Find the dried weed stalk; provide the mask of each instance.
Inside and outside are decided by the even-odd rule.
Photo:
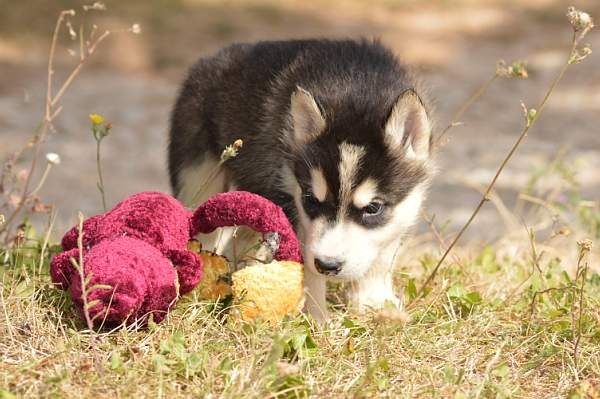
[[[25,146],[12,155],[4,162],[0,178],[0,194],[7,199],[0,206],[0,210],[6,208],[6,221],[0,225],[0,238],[4,237],[5,242],[9,242],[11,228],[23,210],[25,206],[35,201],[37,193],[41,188],[52,166],[59,163],[52,160],[61,159],[57,157],[50,157],[45,171],[35,189],[31,189],[33,176],[37,166],[43,145],[49,133],[54,130],[53,123],[62,110],[61,100],[84,66],[96,51],[98,47],[113,31],[106,30],[97,36],[97,26],[93,26],[88,35],[85,35],[84,25],[82,21],[78,34],[73,28],[72,19],[76,14],[75,9],[61,11],[57,19],[51,41],[47,69],[47,82],[44,115],[36,130]],[[72,55],[78,55],[78,61],[64,81],[59,84],[55,90],[54,82],[54,64],[59,36],[64,29],[67,29],[72,40],[79,40],[78,52]],[[27,150],[32,150],[32,157],[24,177],[24,181],[19,190],[18,180],[14,175],[13,168]],[[102,11],[107,8],[100,1],[93,4],[83,6],[83,18],[89,11]],[[126,31],[134,33],[140,33],[139,25],[135,24]]]
[[[551,84],[544,97],[536,108],[527,108],[523,103],[525,121],[525,125],[521,133],[500,165],[491,181],[484,192],[481,199],[468,220],[455,237],[419,290],[418,297],[422,296],[426,289],[435,277],[438,271],[451,251],[471,224],[483,206],[490,198],[491,193],[500,175],[530,130],[535,124],[546,106],[547,102],[557,85],[562,79],[568,68],[572,65],[583,61],[591,52],[589,45],[580,46],[582,40],[585,36],[594,26],[592,18],[585,12],[579,11],[570,6],[567,12],[567,17],[573,29],[573,35],[570,49],[565,63]]]

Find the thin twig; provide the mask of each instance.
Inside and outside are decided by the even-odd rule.
[[[529,332],[529,328],[535,312],[535,308],[536,300],[540,295],[555,291],[562,291],[574,288],[571,284],[566,286],[556,287],[552,287],[534,292],[530,306],[530,313],[529,318],[527,324],[527,332]]]
[[[452,128],[460,124],[460,120],[466,112],[472,105],[476,101],[482,96],[495,81],[499,76],[497,72],[495,72],[494,75],[480,86],[478,88],[463,104],[453,116],[448,124],[436,139],[434,144],[437,146],[446,133]]]
[[[223,172],[222,167],[226,161],[237,156],[239,152],[243,145],[243,141],[240,139],[236,139],[232,144],[225,147],[221,154],[218,162],[201,184],[199,185],[197,190],[193,196],[192,195],[191,203],[185,204],[188,206],[196,206],[200,199],[202,195],[208,187],[208,184],[212,182],[219,174],[219,173]]]
[[[439,230],[437,228],[435,224],[435,213],[430,217],[423,211],[423,217],[433,234],[435,239],[437,240],[440,247],[441,251],[445,251],[447,249],[447,245],[446,241]],[[455,254],[452,255],[456,264],[462,265],[460,258]]]
[[[517,225],[517,222],[514,216],[510,211],[500,196],[493,189],[488,196],[489,200],[495,207],[499,215],[502,219],[504,223],[505,227],[508,231],[514,231]],[[485,191],[484,187],[466,180],[463,183],[467,186],[472,188],[477,191],[482,195],[484,195]]]
[[[581,283],[579,289],[579,309],[577,323],[577,334],[575,334],[575,323],[573,323],[573,339],[574,343],[573,348],[573,356],[575,367],[576,369],[578,366],[578,349],[582,334],[582,320],[584,304],[584,291],[587,275],[588,265],[587,256],[591,249],[591,241],[587,240],[579,241],[579,254],[576,274],[576,278],[581,278]]]
[[[52,163],[48,162],[44,171],[35,189],[31,191],[32,192],[28,195],[31,197],[37,194],[44,184],[50,171],[52,167]]]
[[[50,216],[48,221],[48,225],[41,248],[40,252],[39,263],[39,267],[38,274],[41,275],[42,267],[44,263],[45,254],[55,222],[57,213],[55,208],[53,205],[50,212]]]
[[[86,323],[89,330],[93,330],[93,322],[91,318],[90,318],[87,294],[88,294],[87,284],[84,267],[83,258],[83,224],[84,218],[82,213],[80,212],[78,216],[78,237],[77,241],[79,252],[79,259],[77,262],[74,258],[70,258],[71,263],[77,271],[80,278],[81,290],[81,299],[83,303],[83,312]]]
[[[524,128],[516,141],[502,162],[491,181],[487,187],[480,201],[466,223],[461,229],[440,259],[420,289],[417,296],[421,296],[425,289],[432,281],[448,255],[471,224],[483,206],[489,199],[490,194],[494,187],[500,175],[530,130],[536,123],[544,109],[550,96],[559,82],[560,82],[571,63],[572,58],[581,38],[574,34],[570,51],[567,59],[560,71],[553,81],[539,105],[535,116],[528,118]]]
[[[98,38],[88,49],[87,55],[84,54],[83,58],[81,58],[79,62],[69,75],[64,82],[61,87],[51,101],[51,106],[54,107],[62,97],[71,84],[77,76],[84,65],[89,58],[93,53],[98,45],[105,39],[106,39],[111,32],[107,30],[103,35]]]
[[[38,130],[34,135],[32,142],[34,143],[34,152],[21,194],[18,204],[4,225],[0,227],[0,233],[7,231],[10,226],[22,209],[29,198],[28,192],[32,177],[36,168],[41,149],[41,145],[47,133],[53,117],[52,106],[52,87],[54,71],[53,65],[58,35],[64,20],[67,15],[74,15],[73,10],[64,10],[59,15],[54,29],[49,52],[49,56],[47,70],[47,88],[46,93],[45,116]]]
[[[10,235],[9,232],[10,227],[32,196],[29,191],[32,178],[37,166],[42,146],[54,120],[62,110],[62,106],[58,104],[85,64],[98,47],[112,32],[106,31],[92,42],[87,42],[84,47],[83,27],[80,28],[80,55],[78,63],[63,82],[55,94],[53,95],[54,60],[59,34],[66,17],[75,15],[74,10],[64,10],[59,15],[54,29],[50,46],[47,70],[47,81],[45,111],[43,119],[33,136],[18,154],[18,158],[26,148],[34,147],[32,159],[30,163],[28,173],[22,188],[18,204],[9,216],[4,224],[0,226],[0,234],[5,233],[7,241]],[[42,176],[42,182],[37,186],[40,187],[43,183],[45,176]]]
[[[16,218],[29,198],[28,192],[32,177],[36,168],[37,162],[41,148],[41,144],[47,133],[53,117],[52,108],[52,87],[54,71],[53,64],[57,41],[59,32],[66,15],[72,15],[73,11],[69,10],[60,13],[56,23],[52,38],[47,69],[47,85],[45,111],[45,115],[43,120],[30,143],[34,144],[34,152],[18,204],[4,225],[0,227],[0,233],[7,231],[9,227]]]

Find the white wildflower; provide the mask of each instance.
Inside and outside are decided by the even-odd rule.
[[[100,2],[95,2],[91,5],[83,5],[83,7],[84,11],[93,10],[102,11],[106,10],[106,7],[104,3]]]
[[[53,165],[59,165],[61,161],[60,156],[56,153],[48,153],[47,152],[46,157],[47,162]]]
[[[594,27],[593,21],[591,17],[588,13],[578,10],[572,6],[568,8],[566,16],[576,32],[583,31]]]

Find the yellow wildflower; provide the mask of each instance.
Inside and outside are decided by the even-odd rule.
[[[94,113],[93,113],[88,116],[93,125],[99,125],[103,123],[105,119],[102,115]]]

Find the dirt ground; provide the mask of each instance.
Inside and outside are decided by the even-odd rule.
[[[142,28],[142,35],[117,34],[109,38],[91,65],[87,65],[64,99],[62,112],[47,143],[46,151],[59,153],[63,162],[52,171],[41,197],[59,207],[58,232],[71,224],[78,209],[89,215],[100,211],[101,205],[96,188],[95,144],[90,132],[88,114],[94,112],[104,115],[114,126],[112,133],[104,142],[103,162],[107,196],[111,205],[128,194],[143,190],[169,190],[165,164],[166,134],[170,109],[185,70],[197,58],[234,41],[316,36],[337,37],[378,37],[418,71],[435,101],[439,131],[475,89],[493,75],[497,59],[527,59],[531,77],[526,80],[498,80],[464,117],[465,125],[453,129],[438,156],[439,168],[426,208],[439,222],[448,221],[451,228],[461,227],[480,197],[477,188],[487,183],[523,126],[520,101],[532,107],[539,101],[567,55],[571,32],[563,14],[571,2],[600,18],[599,1],[392,1],[314,1],[288,0],[279,2],[197,0],[108,2],[108,10],[93,19],[98,26],[122,29],[138,22]],[[534,171],[553,159],[559,151],[566,149],[568,162],[580,162],[578,178],[585,199],[600,199],[600,35],[594,31],[586,38],[594,51],[584,63],[574,66],[554,93],[545,112],[497,184],[498,193],[510,208]],[[80,8],[77,1],[4,3],[0,32],[0,160],[23,145],[42,117],[48,44],[56,13],[63,6]],[[473,226],[471,237],[494,238],[504,233],[503,222],[495,207],[489,204]],[[75,61],[64,49],[74,46],[65,32],[57,63],[57,79],[62,78]]]

